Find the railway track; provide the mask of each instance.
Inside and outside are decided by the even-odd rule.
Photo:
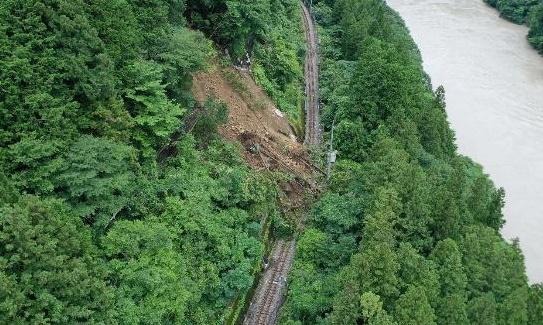
[[[318,64],[318,40],[314,21],[307,7],[302,3],[301,5],[302,9],[304,26],[306,38],[307,50],[305,64],[305,119],[305,138],[304,143],[307,145],[319,145],[321,141],[320,114],[319,99],[319,88],[318,77],[319,73]]]
[[[273,303],[277,295],[278,288],[283,285],[283,280],[281,276],[286,260],[286,243],[281,241],[278,256],[280,260],[277,261],[278,265],[272,269],[272,273],[271,278],[272,282],[268,284],[264,294],[264,299],[263,304],[260,309],[255,320],[255,324],[261,325],[260,324],[264,325],[268,323],[270,317],[273,310]]]
[[[265,272],[257,289],[250,307],[243,324],[248,325],[262,325],[275,324],[278,312],[281,305],[286,287],[287,276],[294,256],[295,244],[294,240],[287,241],[279,240],[276,243],[272,251],[271,265]]]
[[[243,323],[245,325],[271,325],[276,323],[277,318],[287,286],[287,276],[294,258],[296,240],[278,240],[272,250],[271,264],[264,272],[253,297]],[[307,46],[307,50],[305,66],[305,92],[306,96],[305,107],[306,122],[304,143],[309,146],[315,146],[321,144],[321,133],[319,107],[318,64],[317,37],[314,22],[309,11],[305,5],[301,3]]]

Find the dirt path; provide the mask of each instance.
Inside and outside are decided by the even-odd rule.
[[[307,145],[319,145],[321,141],[321,136],[319,104],[319,91],[318,76],[319,72],[318,67],[318,41],[314,21],[309,11],[306,6],[302,4],[303,19],[306,38],[307,50],[305,66],[305,90],[306,98],[305,102],[306,122],[305,139],[304,143]]]

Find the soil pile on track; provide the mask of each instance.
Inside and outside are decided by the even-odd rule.
[[[304,192],[316,190],[315,176],[320,172],[310,161],[308,154],[293,132],[286,117],[275,106],[260,87],[254,82],[249,73],[232,68],[215,68],[210,71],[197,74],[194,78],[193,89],[196,100],[202,103],[211,98],[226,104],[229,110],[229,115],[227,123],[219,128],[219,133],[226,139],[239,142],[245,149],[243,153],[247,162],[254,168],[258,170],[281,171],[291,176],[292,180],[281,184],[282,190],[289,198],[285,203],[295,208],[302,204]]]
[[[215,69],[195,76],[192,90],[197,100],[202,103],[211,98],[226,104],[229,110],[228,122],[219,128],[219,133],[226,139],[240,143],[244,149],[243,153],[248,164],[257,170],[281,172],[290,176],[279,183],[280,188],[279,195],[281,208],[299,228],[303,227],[303,220],[310,200],[319,192],[315,179],[322,172],[310,162],[309,156],[303,145],[299,143],[286,118],[274,105],[261,88],[255,83],[247,72],[229,68]],[[242,324],[274,324],[286,290],[286,282],[288,273],[293,260],[295,248],[295,240],[291,239],[287,241],[279,240],[274,243],[268,266],[263,273]]]

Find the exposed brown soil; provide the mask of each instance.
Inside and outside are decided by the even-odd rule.
[[[287,178],[279,183],[279,195],[280,205],[286,215],[290,215],[300,230],[303,226],[309,199],[317,194],[318,190],[315,178],[322,172],[311,163],[307,150],[297,139],[286,118],[275,106],[260,87],[254,82],[248,72],[230,68],[217,68],[198,74],[194,77],[193,90],[196,100],[203,104],[210,97],[228,105],[229,115],[227,123],[219,128],[219,133],[226,139],[240,143],[244,149],[243,154],[249,165],[258,170],[277,171],[287,175]],[[279,240],[274,243],[269,267],[265,269],[243,321],[243,324],[275,324],[285,293],[287,276],[294,258],[296,239],[291,239],[287,241]],[[318,106],[314,105],[312,117],[315,121],[308,140],[306,135],[306,143],[310,145],[319,145]],[[314,88],[308,87],[314,94],[312,98],[316,98]]]
[[[301,143],[299,143],[287,120],[247,72],[231,68],[216,68],[200,73],[194,77],[193,90],[196,100],[202,103],[210,97],[226,104],[229,109],[229,115],[227,123],[219,128],[219,133],[228,140],[239,142],[245,150],[243,154],[249,165],[258,170],[279,171],[289,175],[290,179],[280,184],[284,196],[281,201],[290,209],[301,207],[304,203],[305,193],[317,191],[315,177],[320,172],[311,162],[307,152]]]

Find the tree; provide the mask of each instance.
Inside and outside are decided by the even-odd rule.
[[[16,190],[12,183],[4,173],[0,170],[0,206],[7,204],[15,203],[18,199],[19,194]]]
[[[405,293],[400,296],[395,305],[394,315],[399,324],[412,325],[425,325],[436,324],[435,319],[434,311],[427,300],[426,296],[424,293],[424,289],[418,287],[410,286]]]
[[[300,238],[297,244],[297,252],[301,259],[314,261],[318,265],[322,267],[322,263],[319,263],[324,256],[326,256],[326,250],[327,238],[326,234],[316,229],[307,229]]]
[[[361,243],[361,252],[353,257],[350,267],[354,277],[357,280],[362,292],[373,292],[382,298],[386,307],[390,306],[391,301],[397,297],[399,284],[398,273],[400,266],[397,259],[395,235],[393,228],[396,218],[396,211],[400,208],[396,192],[389,189],[384,188],[377,192],[373,208],[370,215],[364,222],[364,233]]]
[[[238,0],[234,1],[230,0],[211,1],[203,0],[189,0],[187,4],[187,12],[188,20],[203,31],[220,45],[229,49],[234,59],[242,58],[249,45],[256,41],[262,41],[265,37],[265,33],[270,25],[271,13],[271,7],[269,2],[264,0],[248,1],[250,0]]]
[[[435,262],[440,279],[441,295],[444,296],[451,294],[464,294],[467,284],[467,278],[464,272],[462,261],[462,255],[455,241],[451,239],[445,239],[445,240],[438,242],[431,254],[430,258]]]
[[[528,36],[528,39],[531,45],[541,54],[543,54],[543,4],[535,5],[531,10],[529,17],[528,24],[530,28]]]
[[[451,239],[446,239],[439,242],[431,253],[430,257],[436,264],[440,280],[441,293],[436,308],[436,313],[439,324],[469,324],[466,308],[466,294],[467,278],[464,272],[461,253],[455,241]]]
[[[364,165],[365,169],[361,174],[365,187],[371,191],[387,183],[396,190],[401,201],[401,208],[398,212],[398,219],[395,225],[396,232],[399,241],[410,242],[415,248],[423,250],[429,249],[433,243],[430,233],[430,227],[432,223],[429,200],[431,200],[430,189],[427,183],[427,177],[422,169],[410,160],[409,153],[403,149],[400,143],[390,136],[386,128],[380,128],[377,132],[373,145],[369,153],[370,159]]]
[[[479,165],[455,152],[454,135],[447,121],[444,88],[439,86],[434,93],[430,77],[423,70],[420,54],[401,17],[380,0],[315,0],[314,12],[319,23],[322,118],[324,130],[330,131],[334,122],[334,147],[341,151],[326,194],[317,203],[300,258],[304,276],[293,278],[291,285],[303,299],[303,304],[292,295],[285,303],[292,323],[321,323],[323,315],[328,315],[323,322],[342,324],[371,323],[370,316],[385,311],[399,324],[413,324],[522,323],[526,322],[527,281],[518,244],[510,245],[498,234],[503,222],[504,191],[497,188]],[[354,240],[354,245],[337,245],[342,238]],[[515,4],[521,6],[531,1],[522,0]]]
[[[327,319],[330,324],[339,325],[356,324],[363,310],[360,306],[361,301],[358,299],[360,289],[355,282],[348,281],[343,284],[343,288],[334,298],[333,310],[329,315]]]
[[[467,201],[467,206],[474,220],[497,230],[500,230],[504,223],[504,219],[502,211],[505,201],[505,192],[503,188],[497,189],[497,191],[491,181],[485,176],[481,167],[476,165],[471,167],[472,181],[470,192],[472,193]]]
[[[489,291],[493,292],[497,303],[501,303],[505,297],[512,293],[517,288],[527,286],[526,276],[523,263],[523,258],[518,243],[509,244],[503,241],[499,236],[496,231],[490,228],[481,226],[473,226],[466,230],[465,237],[462,242],[462,247],[463,263],[468,280],[468,297],[477,297]]]
[[[367,292],[362,295],[360,303],[365,324],[374,325],[392,325],[397,323],[393,319],[383,308],[382,303],[379,297],[371,292]]]
[[[175,249],[174,242],[176,238],[167,225],[153,220],[144,221],[118,221],[103,239],[104,254],[108,261],[111,277],[110,281],[116,285],[116,300],[115,307],[118,314],[118,323],[145,323],[149,324],[182,323],[188,321],[186,316],[189,312],[188,300],[193,299],[196,289],[187,272],[188,266],[179,251]]]
[[[77,214],[95,224],[101,230],[115,220],[116,216],[127,204],[132,190],[129,185],[135,178],[134,170],[137,166],[135,161],[134,150],[130,147],[106,139],[89,136],[82,136],[78,141],[74,143],[66,153],[61,169],[56,177],[56,187],[60,195],[65,197],[74,207]]]
[[[421,122],[419,127],[421,138],[421,143],[427,151],[439,157],[445,158],[454,156],[456,146],[454,143],[455,137],[454,132],[451,128],[447,120],[445,97],[445,90],[443,86],[438,86],[434,93],[434,99],[427,104],[429,107],[425,110],[425,114],[421,114]]]
[[[495,299],[493,294],[490,292],[485,294],[478,297],[474,298],[468,303],[469,313],[469,318],[472,324],[491,325],[496,324],[497,312],[497,308]]]
[[[527,324],[528,318],[527,310],[528,290],[527,286],[523,286],[515,289],[507,295],[499,307],[498,312],[498,324]]]
[[[152,150],[163,144],[166,140],[178,127],[180,123],[180,118],[185,111],[181,106],[168,100],[166,93],[166,86],[163,82],[163,67],[153,61],[139,60],[133,62],[128,68],[128,74],[130,82],[129,86],[124,95],[125,101],[127,103],[129,112],[133,118],[138,128],[133,136],[133,140],[139,149],[147,156],[152,155]]]
[[[202,69],[206,66],[213,53],[210,41],[204,37],[202,33],[191,31],[185,28],[176,28],[170,37],[166,48],[163,53],[159,54],[160,61],[164,67],[164,81],[169,98],[180,100],[184,100],[187,95],[185,90],[191,86],[192,73]]]
[[[460,293],[446,295],[446,296],[439,299],[438,307],[436,307],[436,311],[437,319],[439,324],[451,324],[449,325],[463,324],[467,325],[469,322],[467,311],[466,299],[464,295]]]
[[[205,103],[203,113],[199,116],[198,121],[194,127],[193,133],[199,141],[201,146],[207,147],[213,138],[214,139],[217,135],[218,127],[223,124],[228,120],[228,107],[224,103],[216,101],[212,99],[208,99]]]
[[[91,239],[91,234],[78,217],[62,201],[51,199],[42,199],[32,196],[23,196],[18,202],[0,207],[0,288],[0,323],[75,323],[81,322],[98,323],[109,323],[115,315],[113,307],[113,290],[107,284],[105,270]]]
[[[438,270],[436,264],[430,259],[428,259],[419,254],[409,243],[400,243],[398,250],[398,259],[400,262],[400,268],[399,273],[401,288],[405,290],[410,286],[415,286],[424,289],[427,298],[430,304],[433,308],[437,307],[439,303],[438,299],[441,292]]]
[[[440,176],[436,183],[434,191],[436,194],[432,218],[434,219],[433,226],[433,236],[438,240],[443,240],[449,238],[457,240],[461,234],[462,225],[472,220],[465,220],[468,214],[464,213],[465,209],[465,202],[462,197],[466,187],[466,178],[464,163],[458,158],[452,161],[451,166],[446,166],[445,177]]]
[[[528,324],[540,325],[543,324],[543,284],[535,284],[530,287],[528,302]]]

